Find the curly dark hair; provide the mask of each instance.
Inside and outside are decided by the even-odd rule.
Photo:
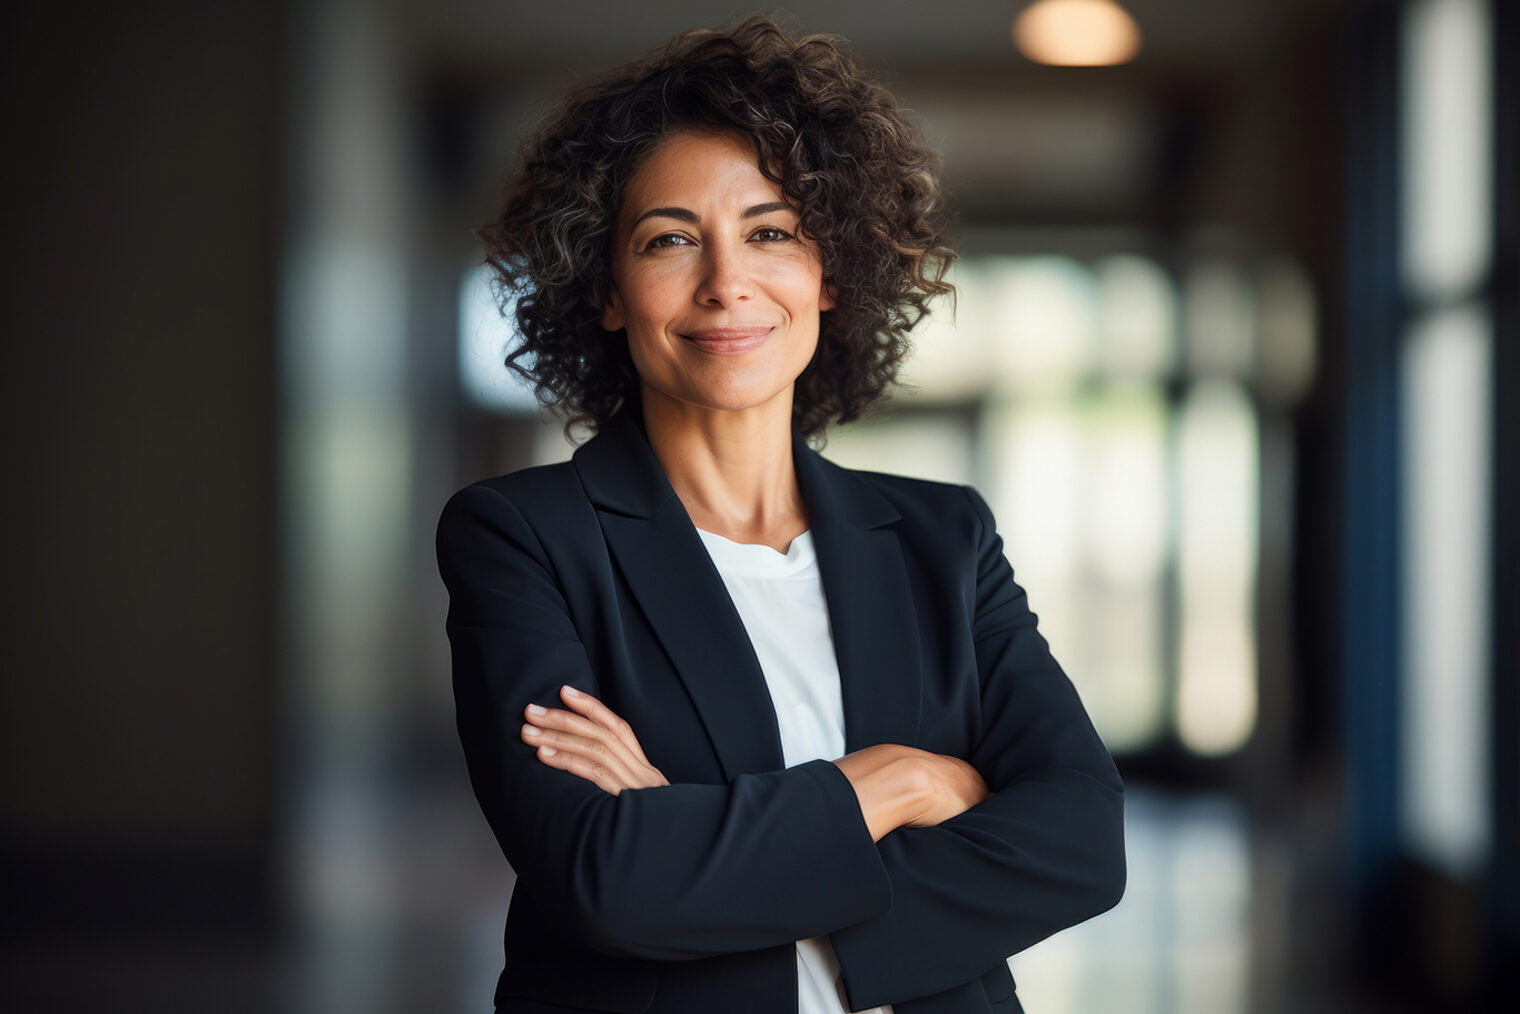
[[[513,301],[521,341],[506,363],[534,383],[539,400],[576,422],[598,427],[639,396],[638,378],[625,341],[614,340],[599,324],[611,282],[611,238],[626,183],[666,136],[689,130],[735,132],[754,140],[759,168],[799,210],[802,233],[817,243],[836,308],[822,312],[817,352],[795,384],[793,422],[808,436],[820,435],[830,421],[849,422],[886,395],[909,348],[907,333],[926,314],[928,298],[953,291],[943,275],[955,256],[948,246],[949,219],[938,180],[939,159],[883,87],[863,75],[834,36],[794,38],[767,16],[753,15],[722,31],[694,30],[675,36],[660,54],[588,80],[573,90],[522,148],[521,163],[509,178],[500,216],[475,232],[485,244],[504,314]]]

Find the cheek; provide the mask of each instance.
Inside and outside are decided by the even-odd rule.
[[[806,344],[803,350],[805,354],[802,358],[803,368],[810,364],[816,356],[821,344],[821,336],[815,328],[810,341]]]
[[[820,265],[815,259],[810,259],[805,263],[793,264],[788,286],[798,304],[805,303],[814,304],[819,311],[832,310],[836,304],[830,287],[824,279]]]
[[[619,286],[629,322],[639,321],[662,326],[666,318],[672,315],[683,301],[683,292],[689,292],[689,285],[678,265],[665,266],[660,265],[626,273]]]

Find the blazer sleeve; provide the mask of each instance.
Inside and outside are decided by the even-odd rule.
[[[993,792],[984,802],[934,827],[896,830],[877,843],[893,889],[890,912],[830,934],[854,1010],[934,994],[977,977],[1015,953],[1053,933],[1111,908],[1122,895],[1126,877],[1122,823],[1122,782],[1072,686],[1051,655],[1004,554],[987,505],[973,490],[965,489],[979,523],[973,628],[983,718],[980,738],[969,759]]]
[[[507,859],[518,875],[517,890],[531,892],[540,908],[562,914],[565,929],[604,953],[655,959],[688,959],[784,944],[882,914],[892,905],[888,879],[848,781],[836,766],[823,760],[780,771],[740,776],[727,785],[683,784],[632,790],[613,796],[584,779],[542,764],[519,734],[530,701],[556,707],[562,683],[599,695],[603,674],[594,671],[544,547],[518,508],[495,488],[477,484],[455,494],[442,513],[436,536],[439,568],[450,595],[447,629],[451,645],[458,726],[474,790]]]

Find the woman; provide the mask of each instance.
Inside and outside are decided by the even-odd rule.
[[[1039,633],[981,498],[967,488],[839,469],[807,446],[832,420],[853,418],[885,392],[949,259],[933,158],[883,89],[865,79],[828,39],[794,40],[760,16],[726,32],[679,35],[661,55],[582,85],[528,145],[499,220],[481,231],[525,338],[512,363],[535,380],[541,398],[598,431],[567,463],[485,480],[455,494],[440,520],[437,551],[447,588],[459,728],[478,799],[518,877],[506,926],[506,964],[495,997],[498,1011],[1018,1012],[1005,956],[1115,904],[1124,884],[1120,778]]]

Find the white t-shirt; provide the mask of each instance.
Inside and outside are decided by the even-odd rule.
[[[765,545],[741,544],[699,529],[700,535],[728,591],[756,652],[777,716],[785,767],[819,759],[835,760],[845,753],[845,733],[840,680],[819,569],[810,531],[795,538],[784,556]],[[799,1014],[846,1014],[839,966],[827,936],[797,941]],[[866,1014],[891,1014],[891,1006],[871,1008]]]

